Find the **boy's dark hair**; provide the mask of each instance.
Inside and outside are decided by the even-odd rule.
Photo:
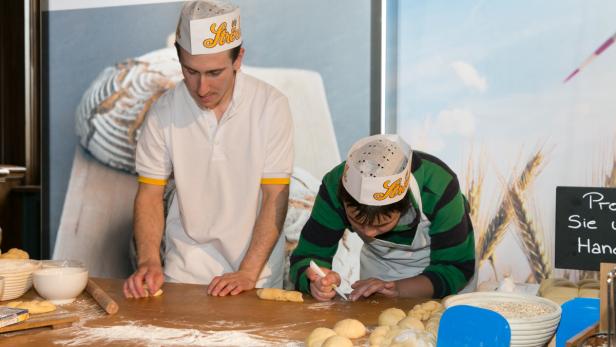
[[[240,44],[239,46],[235,47],[230,50],[229,51],[231,59],[232,62],[236,62],[235,61],[239,55],[242,45]],[[178,60],[180,56],[180,47],[177,41],[174,44],[178,56]]]
[[[373,224],[379,216],[389,216],[395,212],[399,212],[401,216],[407,213],[411,207],[411,200],[409,191],[407,191],[404,197],[399,201],[392,204],[380,206],[374,206],[362,204],[360,203],[351,196],[343,186],[342,182],[340,182],[337,193],[342,202],[355,209],[358,213],[353,217],[363,224]]]

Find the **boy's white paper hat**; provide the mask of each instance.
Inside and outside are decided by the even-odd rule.
[[[342,181],[344,187],[351,196],[361,204],[376,206],[388,205],[399,201],[407,194],[411,172],[411,165],[412,151],[409,145],[397,135],[382,134],[367,137],[360,140],[351,147],[347,159]]]

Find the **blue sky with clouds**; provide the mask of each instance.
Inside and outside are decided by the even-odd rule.
[[[616,142],[616,43],[565,85],[562,81],[607,39],[616,33],[616,2],[591,0],[509,1],[444,0],[414,1],[400,0],[399,4],[398,89],[398,132],[415,147],[436,155],[449,164],[462,177],[472,148],[475,154],[482,152],[487,175],[484,196],[496,197],[503,182],[540,147],[545,151],[546,163],[530,194],[529,201],[533,202],[548,239],[553,238],[554,194],[556,185],[595,186],[602,167],[612,165]]]
[[[487,142],[493,148],[492,139],[507,140],[505,151],[517,150],[515,145],[554,138],[551,143],[574,140],[585,146],[597,138],[596,128],[602,133],[607,129],[616,130],[616,103],[610,91],[616,88],[616,70],[612,67],[616,59],[616,44],[605,52],[570,82],[563,85],[564,78],[588,57],[599,45],[616,32],[616,3],[604,1],[527,1],[503,2],[438,0],[434,1],[400,1],[398,100],[399,133],[419,147],[458,161],[460,143],[472,141],[476,145]],[[574,136],[564,136],[582,122],[580,130],[592,133],[592,140],[581,133]]]

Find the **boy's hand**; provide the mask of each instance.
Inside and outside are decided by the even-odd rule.
[[[384,295],[388,297],[399,297],[399,292],[395,281],[384,281],[379,279],[373,278],[369,278],[364,280],[360,280],[352,284],[351,287],[353,290],[349,296],[350,300],[354,301],[362,297],[369,297],[375,293],[379,293]]]
[[[326,276],[320,278],[317,273],[312,270],[311,268],[306,269],[306,274],[310,282],[310,291],[313,297],[319,301],[328,301],[332,299],[337,293],[333,290],[333,285],[340,286],[341,280],[339,274],[333,271],[326,268],[321,268],[326,275]]]

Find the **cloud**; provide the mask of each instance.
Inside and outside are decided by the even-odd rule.
[[[456,135],[468,138],[472,137],[475,132],[475,117],[473,113],[468,110],[460,109],[449,109],[439,112],[435,119],[431,116],[426,117],[420,122],[410,122],[402,125],[399,130],[401,134],[407,134],[411,135],[407,139],[412,146],[417,149],[432,153],[438,153],[445,149],[448,143],[449,138]]]
[[[445,143],[440,133],[436,130],[430,117],[426,117],[421,123],[414,123],[406,124],[407,126],[400,129],[400,134],[408,134],[410,135],[406,140],[410,143],[413,148],[432,153],[437,153],[445,148]]]
[[[454,70],[456,74],[466,86],[476,89],[481,92],[485,92],[487,88],[487,82],[485,78],[481,77],[477,70],[471,65],[467,63],[460,61],[455,61],[450,65]]]
[[[450,109],[448,110],[443,110],[438,114],[436,122],[436,129],[443,134],[454,134],[468,137],[474,135],[475,125],[475,117],[471,111],[462,109]]]

